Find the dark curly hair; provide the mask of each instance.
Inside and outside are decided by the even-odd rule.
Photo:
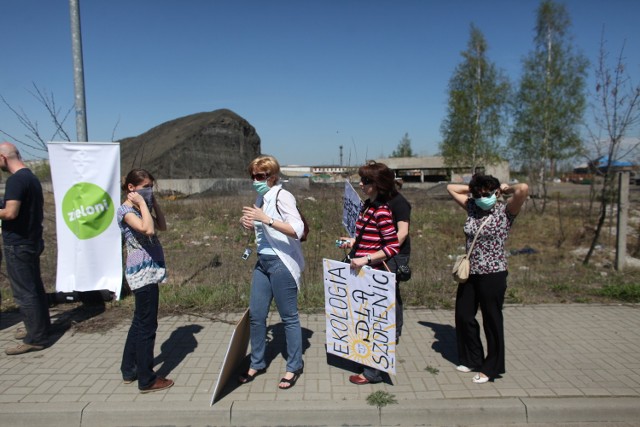
[[[491,175],[478,174],[474,174],[471,179],[469,183],[469,188],[472,196],[476,198],[480,197],[483,192],[492,192],[500,188],[500,181],[496,178]]]

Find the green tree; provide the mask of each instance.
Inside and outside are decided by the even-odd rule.
[[[405,133],[401,140],[400,140],[396,149],[392,153],[390,157],[413,157],[414,155],[411,146],[411,140],[409,137],[408,133]]]
[[[510,83],[504,75],[487,57],[488,46],[482,32],[472,24],[467,50],[461,53],[463,60],[457,67],[449,83],[448,91],[449,95],[447,116],[441,125],[442,141],[439,147],[446,164],[450,166],[471,166],[475,173],[477,167],[495,163],[501,159],[502,149],[502,140],[507,120],[507,109],[510,93]]]
[[[524,72],[515,100],[514,125],[509,144],[515,160],[522,163],[530,171],[529,182],[535,193],[541,196],[542,204],[540,210],[544,212],[547,193],[546,181],[554,174],[557,162],[575,156],[581,150],[582,144],[579,132],[586,105],[585,93],[585,81],[588,63],[584,56],[573,51],[568,31],[570,20],[565,7],[550,0],[543,0],[538,9],[534,41],[534,49],[523,61]]]

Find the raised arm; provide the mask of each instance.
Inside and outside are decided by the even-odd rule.
[[[447,184],[447,190],[453,198],[460,206],[466,210],[467,204],[468,202],[469,186],[465,184]]]
[[[520,212],[522,206],[526,200],[529,194],[528,185],[525,183],[519,183],[512,186],[505,184],[501,184],[501,192],[506,195],[512,195],[507,202],[506,208],[511,214],[516,215]]]
[[[133,229],[148,236],[151,236],[155,234],[154,220],[142,196],[136,192],[131,192],[127,194],[128,200],[135,206],[137,206],[140,212],[141,218],[132,213],[125,214],[124,221]]]

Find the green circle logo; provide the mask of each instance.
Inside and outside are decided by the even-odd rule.
[[[114,208],[112,200],[108,193],[95,184],[83,182],[76,184],[69,189],[65,195],[62,202],[62,214],[67,225],[72,232],[80,239],[84,240],[93,238],[99,235],[107,229],[111,223],[114,217]]]

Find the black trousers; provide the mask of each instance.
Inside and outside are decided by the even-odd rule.
[[[400,290],[400,282],[396,280],[396,308],[395,312],[396,326],[396,338],[401,336],[403,327],[403,303]],[[409,265],[410,256],[407,254],[398,254],[387,261],[387,265],[391,272],[396,273],[399,265]]]
[[[455,320],[459,364],[481,372],[490,378],[494,378],[505,372],[505,349],[503,316],[502,311],[507,284],[506,280],[508,273],[504,271],[495,273],[478,275],[471,275],[466,283],[459,284],[456,297]],[[485,358],[480,333],[479,324],[476,318],[478,307],[480,307],[483,319],[483,325],[487,346],[487,354]]]

